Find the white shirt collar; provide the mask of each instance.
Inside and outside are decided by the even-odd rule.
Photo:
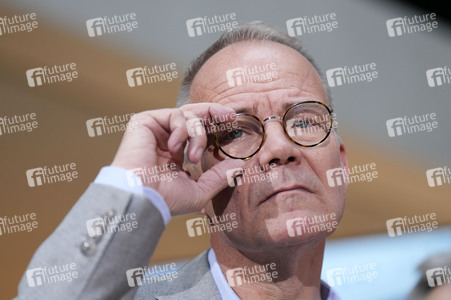
[[[210,270],[219,292],[222,299],[233,300],[240,300],[240,299],[233,290],[228,283],[224,275],[221,270],[216,257],[214,250],[210,247],[208,254],[208,261],[210,266]]]

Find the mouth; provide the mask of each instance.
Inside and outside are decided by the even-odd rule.
[[[301,185],[293,185],[295,186],[283,187],[278,189],[272,193],[262,201],[258,204],[260,205],[268,201],[277,197],[277,195],[279,195],[285,193],[299,193],[297,192],[306,193],[312,193],[312,191],[306,187]]]

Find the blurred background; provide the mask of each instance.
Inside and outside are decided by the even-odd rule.
[[[408,1],[246,1],[231,0],[227,1],[75,1],[47,0],[35,1],[3,0],[0,4],[0,17],[36,13],[38,28],[31,31],[0,35],[0,117],[33,113],[37,114],[38,128],[30,132],[0,135],[0,217],[37,213],[38,228],[32,231],[0,235],[0,299],[10,299],[16,295],[18,283],[36,249],[61,221],[103,166],[109,165],[121,140],[121,133],[90,137],[87,132],[86,121],[93,118],[125,114],[166,107],[174,107],[183,72],[189,63],[219,37],[220,33],[191,37],[187,35],[186,20],[198,17],[235,13],[240,24],[253,20],[262,20],[286,31],[286,21],[298,17],[336,13],[338,29],[298,36],[323,71],[337,67],[376,63],[379,77],[370,83],[360,83],[340,86],[331,89],[341,135],[347,147],[350,166],[376,162],[378,178],[370,182],[355,183],[348,186],[346,212],[338,229],[329,240],[322,273],[333,268],[374,263],[379,276],[374,281],[344,285],[335,287],[343,299],[404,299],[422,275],[415,271],[418,264],[432,254],[451,250],[451,184],[429,187],[425,170],[451,165],[451,107],[451,84],[428,87],[425,72],[429,69],[451,65],[451,29],[446,10],[439,6],[422,6]],[[172,262],[182,263],[210,246],[208,236],[188,237],[185,221],[194,215],[172,218],[158,246],[151,263]],[[76,62],[79,77],[72,82],[31,87],[27,85],[26,70],[47,65],[64,64]],[[76,162],[79,178],[70,183],[65,182],[30,188],[25,173],[27,169]],[[385,221],[399,217],[421,215],[435,212],[439,226],[435,231],[389,238]],[[175,63],[179,78],[172,81],[128,87],[125,71],[143,65]],[[431,131],[393,137],[387,135],[386,120],[398,117],[429,114],[437,113],[438,128]],[[433,12],[437,14],[438,29],[395,37],[387,35],[386,21],[398,17],[420,15]],[[87,34],[86,21],[98,17],[127,14],[136,13],[138,28],[132,31],[91,37]]]

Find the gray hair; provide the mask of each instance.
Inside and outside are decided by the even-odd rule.
[[[225,33],[214,43],[197,58],[193,61],[191,63],[186,71],[179,93],[177,101],[177,108],[190,102],[189,96],[192,83],[197,73],[207,60],[222,49],[237,42],[248,41],[267,41],[276,42],[287,46],[297,51],[309,61],[317,71],[321,78],[326,95],[326,100],[331,106],[332,103],[330,95],[330,91],[324,76],[311,57],[304,50],[301,43],[298,39],[291,37],[284,32],[276,28],[261,21],[253,21],[237,27],[230,31]]]

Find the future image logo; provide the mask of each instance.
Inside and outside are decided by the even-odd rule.
[[[303,35],[308,34],[312,34],[325,31],[330,32],[338,28],[338,23],[336,19],[336,13],[329,13],[321,15],[307,16],[290,19],[286,21],[287,32],[289,36],[294,37]]]
[[[378,278],[378,273],[376,270],[376,263],[368,263],[370,264],[347,266],[334,268],[326,271],[326,276],[328,284],[332,287],[367,282],[371,282]]]
[[[404,35],[412,34],[425,31],[430,32],[438,27],[438,23],[436,20],[436,13],[431,13],[429,14],[419,15],[415,15],[411,17],[406,16],[402,17],[393,18],[386,21],[386,26],[389,37],[396,37]]]
[[[136,87],[141,86],[146,84],[150,84],[162,82],[166,82],[169,83],[178,78],[178,72],[176,69],[176,63],[168,63],[168,64],[149,66],[144,66],[130,69],[126,71],[126,76],[129,87]]]
[[[136,13],[126,13],[128,14],[101,17],[93,18],[86,21],[87,30],[90,37],[95,37],[109,34],[113,34],[119,32],[130,32],[138,28],[138,24],[136,16]]]
[[[447,66],[443,66],[445,67],[440,67],[427,70],[426,73],[427,82],[429,87],[436,87],[441,86],[445,84],[451,84],[451,69]]]
[[[119,132],[128,132],[134,129],[136,129],[138,124],[133,118],[136,115],[133,113],[129,113],[131,114],[108,116],[90,119],[86,121],[87,132],[90,137],[94,137],[99,136],[106,134],[111,134]]]
[[[330,69],[326,71],[327,82],[330,87],[336,87],[344,85],[357,83],[362,82],[371,82],[378,77],[378,73],[376,67],[376,62],[361,65],[347,66],[335,68]]]
[[[270,82],[278,78],[278,74],[275,63],[271,63],[269,64],[246,66],[240,67],[227,70],[226,73],[227,81],[229,86],[232,87],[240,86],[244,84],[259,83]]]
[[[277,273],[276,263],[270,263],[263,265],[257,265],[241,267],[230,269],[226,271],[226,277],[227,281],[231,287],[235,287],[250,283],[261,282],[271,282],[278,277],[278,271]]]
[[[76,63],[68,63],[61,65],[56,65],[49,67],[47,66],[30,69],[26,71],[27,82],[30,87],[34,87],[41,86],[45,84],[51,84],[65,82],[71,83],[74,79],[78,78],[78,75]]]
[[[231,169],[226,171],[226,175],[229,187],[236,187],[245,184],[253,184],[259,182],[271,182],[276,178],[278,178],[278,173],[273,169],[277,166],[273,163],[262,166],[257,166],[241,168],[237,168]]]
[[[445,167],[440,167],[427,170],[426,173],[427,180],[429,187],[437,187],[446,184],[451,184],[451,170],[447,167],[449,166],[443,166]]]
[[[45,266],[26,270],[26,276],[29,287],[33,288],[45,285],[59,283],[64,282],[69,283],[78,278],[78,272],[76,269],[76,263],[69,263],[61,265]]]
[[[322,232],[331,232],[338,227],[338,223],[337,218],[335,213],[330,214],[309,216],[295,218],[287,220],[286,224],[287,228],[288,235],[291,237],[300,236],[306,234]]]
[[[441,286],[445,284],[451,284],[451,269],[447,266],[443,266],[445,267],[441,267],[430,269],[426,271],[426,275],[429,287],[434,287]]]
[[[230,214],[208,216],[193,218],[186,221],[186,225],[189,237],[193,237],[200,236],[204,234],[208,234],[225,231],[229,232],[238,227],[238,223],[236,220],[236,216],[235,212]]]
[[[360,182],[372,182],[373,180],[378,178],[378,173],[376,169],[376,163],[372,162],[374,163],[369,163],[360,165],[356,165],[331,169],[327,170],[326,173],[327,180],[330,187],[334,187],[341,186],[345,184],[355,183]]]
[[[215,15],[211,17],[206,16],[189,19],[186,22],[186,26],[189,37],[194,37],[201,36],[205,34],[209,34],[218,33],[226,31],[230,31],[238,26],[238,22],[236,20],[236,13],[228,13],[221,15]]]
[[[425,132],[430,132],[433,130],[438,128],[438,124],[437,117],[436,113],[428,113],[428,114],[409,116],[399,117],[387,120],[386,122],[386,126],[389,137],[394,137],[411,134]]]
[[[406,234],[410,234],[418,232],[429,232],[433,230],[438,228],[438,223],[436,220],[436,213],[429,213],[422,215],[415,215],[411,217],[406,216],[390,219],[386,221],[386,225],[389,237],[393,237],[400,236]]]
[[[0,36],[14,34],[20,32],[31,32],[38,27],[38,23],[36,19],[36,13],[26,13],[28,14],[9,16],[0,17]]]
[[[167,263],[165,264],[157,265],[140,267],[127,270],[126,273],[127,282],[130,287],[140,286],[144,284],[154,284],[160,282],[167,281],[171,281],[177,278],[178,275],[176,263]]]
[[[60,182],[71,182],[78,177],[78,172],[76,169],[76,163],[69,163],[61,165],[55,165],[51,167],[46,166],[30,169],[26,171],[26,175],[29,187],[34,187],[41,186],[45,184],[50,184]]]

